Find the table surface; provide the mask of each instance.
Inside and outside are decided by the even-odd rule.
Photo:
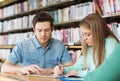
[[[61,81],[57,79],[57,78],[49,76],[41,76],[31,75],[33,76],[29,75],[31,76],[27,75],[20,75],[7,73],[1,73],[0,76],[0,81]]]

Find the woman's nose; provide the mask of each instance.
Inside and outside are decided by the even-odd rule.
[[[83,40],[86,40],[86,36],[83,36]]]

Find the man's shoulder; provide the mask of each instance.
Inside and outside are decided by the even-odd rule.
[[[53,44],[58,44],[63,45],[65,44],[61,41],[57,39],[51,38]]]
[[[23,46],[32,45],[29,43],[32,43],[33,37],[29,38],[28,38],[21,41],[17,42],[17,45],[21,46],[25,45]]]

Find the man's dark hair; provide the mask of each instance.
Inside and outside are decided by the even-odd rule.
[[[35,28],[36,23],[39,22],[49,21],[52,28],[53,24],[53,19],[51,15],[46,11],[41,11],[41,12],[36,14],[33,19],[32,24],[33,22],[33,27]]]

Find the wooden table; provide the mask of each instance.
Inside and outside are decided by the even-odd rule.
[[[54,77],[48,77],[38,76],[34,76],[20,75],[15,74],[3,73],[5,74],[0,74],[0,81],[61,81],[56,78]]]

